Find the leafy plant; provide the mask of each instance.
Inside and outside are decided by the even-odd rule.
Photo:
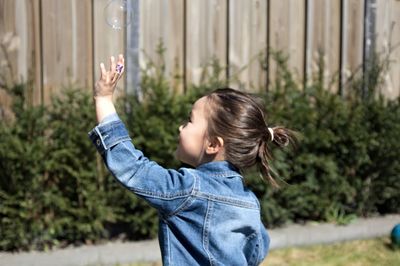
[[[329,222],[334,223],[338,225],[346,225],[352,222],[358,217],[354,214],[346,214],[345,210],[339,206],[332,204],[326,211],[325,215],[325,219]]]
[[[386,100],[372,89],[381,87],[379,75],[373,80],[368,82],[370,89],[367,97],[360,93],[363,77],[354,78],[348,86],[355,92],[344,95],[332,94],[326,87],[332,82],[325,82],[321,71],[303,88],[296,82],[281,53],[275,53],[278,64],[277,81],[270,81],[272,88],[267,92],[260,88],[258,95],[264,100],[269,125],[284,125],[301,133],[302,137],[298,149],[281,151],[273,148],[274,159],[273,166],[283,184],[278,191],[264,183],[255,171],[249,171],[244,178],[260,200],[264,222],[270,228],[293,222],[300,223],[313,220],[346,224],[356,216],[366,216],[400,212],[400,141],[400,100]],[[133,239],[153,238],[157,233],[157,213],[144,202],[120,186],[106,170],[87,136],[87,132],[95,125],[94,110],[89,93],[77,88],[67,88],[47,106],[33,106],[29,99],[30,84],[17,84],[6,89],[12,98],[14,119],[0,119],[0,250],[31,249],[46,249],[71,243],[90,243],[115,237]],[[131,133],[134,144],[153,160],[166,167],[175,168],[182,166],[174,157],[179,126],[187,117],[194,101],[204,93],[229,83],[222,76],[224,69],[216,60],[209,64],[211,72],[205,72],[201,85],[190,85],[184,94],[166,79],[165,67],[151,64],[142,73],[141,92],[123,97],[118,102],[119,114]]]

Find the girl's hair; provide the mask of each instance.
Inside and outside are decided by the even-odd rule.
[[[242,92],[228,88],[221,88],[212,92],[206,96],[210,108],[208,112],[208,137],[221,137],[224,141],[225,159],[231,163],[241,171],[258,164],[263,179],[270,182],[273,186],[278,187],[277,183],[271,174],[272,170],[270,166],[271,154],[267,144],[271,142],[279,147],[283,147],[288,145],[296,140],[295,132],[280,126],[269,128],[266,122],[263,106],[247,93]]]

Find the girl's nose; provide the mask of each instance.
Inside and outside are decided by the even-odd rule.
[[[183,128],[183,125],[180,125],[179,128],[179,132],[181,132]]]

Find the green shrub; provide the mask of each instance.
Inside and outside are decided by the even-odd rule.
[[[372,87],[380,86],[378,74],[374,80],[368,79],[368,94],[358,93],[364,82],[353,82],[354,92],[345,97],[328,92],[321,73],[305,88],[298,88],[283,58],[277,53],[280,68],[277,79],[268,93],[261,89],[259,94],[264,100],[270,125],[284,125],[301,133],[301,138],[297,149],[283,151],[272,149],[275,159],[273,163],[282,185],[278,190],[272,188],[251,171],[246,176],[246,181],[260,199],[264,221],[269,228],[292,222],[319,221],[333,221],[343,225],[356,217],[400,212],[400,143],[397,139],[400,134],[400,100],[391,101],[376,97]],[[93,242],[116,237],[142,239],[156,236],[158,223],[156,211],[122,187],[109,174],[86,134],[95,124],[95,114],[91,97],[88,93],[78,89],[66,89],[47,106],[31,106],[25,97],[27,85],[16,85],[9,92],[13,99],[14,121],[0,120],[0,250],[31,249],[41,249],[73,243]],[[121,98],[117,106],[122,120],[126,123],[135,145],[143,151],[145,155],[166,167],[176,168],[182,165],[174,158],[179,126],[188,116],[192,103],[207,91],[226,85],[227,81],[219,77],[224,70],[215,60],[211,64],[214,75],[208,76],[205,71],[201,85],[189,87],[186,93],[182,93],[166,81],[163,65],[150,75],[145,70],[142,75],[141,92]]]
[[[360,97],[362,82],[354,82],[354,93],[347,98],[331,93],[324,87],[323,70],[312,83],[303,89],[297,88],[292,80],[291,73],[287,71],[285,61],[281,61],[281,73],[275,85],[275,89],[264,95],[271,125],[281,124],[294,129],[303,134],[299,146],[295,151],[274,151],[276,159],[274,165],[286,183],[280,190],[273,190],[269,187],[259,193],[264,209],[264,221],[271,227],[290,221],[300,222],[310,220],[332,220],[332,211],[341,213],[341,217],[366,216],[389,213],[398,213],[400,209],[400,194],[399,173],[400,153],[399,144],[395,136],[399,134],[400,118],[400,100],[391,101],[383,99],[369,88],[369,97]],[[381,84],[375,79],[375,89]]]
[[[105,192],[99,188],[103,186],[96,174],[96,161],[95,152],[91,144],[87,140],[87,129],[94,121],[93,105],[88,94],[81,93],[77,90],[66,90],[62,97],[54,98],[50,107],[39,106],[35,107],[30,106],[25,98],[26,86],[17,84],[13,89],[15,122],[0,122],[1,139],[0,144],[0,178],[1,182],[0,193],[1,203],[0,208],[1,220],[0,249],[27,249],[32,247],[41,249],[57,244],[61,241],[72,242],[88,240],[96,240],[104,234],[103,223],[110,214],[110,208],[105,205]]]
[[[1,214],[0,249],[6,249],[18,247],[23,248],[40,239],[52,240],[51,232],[47,231],[47,225],[48,219],[42,216],[42,210],[47,204],[43,200],[41,181],[45,167],[43,163],[46,157],[46,153],[45,149],[46,145],[45,131],[47,122],[44,118],[45,111],[42,107],[30,108],[29,112],[23,111],[23,99],[18,100],[18,98],[14,101],[15,116],[18,122],[9,127],[4,120],[0,120],[0,186],[0,216]],[[18,84],[14,89],[15,95],[19,97],[23,94],[24,86]]]

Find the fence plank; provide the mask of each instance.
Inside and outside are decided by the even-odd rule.
[[[400,33],[400,1],[394,0],[384,0],[380,1],[377,1],[377,13],[376,28],[377,32],[376,47],[376,51],[381,54],[382,57],[387,56],[391,62],[389,71],[384,74],[384,85],[381,89],[383,94],[392,99],[399,97],[400,93]]]
[[[295,80],[302,84],[304,76],[304,68],[305,28],[305,0],[294,1],[288,0],[283,0],[281,1],[270,1],[270,25],[269,46],[272,52],[282,52],[284,56],[288,56],[288,67],[294,74]],[[273,57],[270,57],[269,64],[269,79],[274,82],[276,75],[276,63]]]
[[[140,16],[135,23],[141,26],[137,30],[135,51],[141,48],[140,63],[143,68],[147,63],[144,51],[156,62],[155,47],[161,36],[167,49],[165,54],[166,74],[171,76],[172,86],[178,91],[183,91],[184,83],[180,77],[185,76],[187,83],[199,83],[205,73],[210,73],[210,68],[204,72],[205,67],[215,57],[224,68],[229,63],[229,72],[231,76],[249,62],[267,44],[272,49],[281,50],[288,55],[288,66],[294,72],[299,83],[304,76],[309,80],[315,70],[319,50],[324,53],[325,70],[324,75],[327,86],[330,79],[335,78],[331,91],[336,91],[345,84],[348,78],[362,63],[363,57],[364,1],[358,0],[331,1],[327,0],[251,0],[190,0],[135,0],[136,8],[140,10]],[[18,49],[10,54],[15,79],[33,79],[33,88],[32,97],[33,103],[48,102],[51,95],[56,92],[64,85],[73,82],[82,87],[92,88],[94,80],[99,78],[99,62],[108,63],[109,56],[128,51],[125,46],[129,39],[125,30],[114,30],[105,23],[104,9],[110,0],[83,1],[75,0],[68,1],[40,0],[0,0],[0,37],[7,32],[13,32],[19,39]],[[375,45],[378,52],[389,54],[389,42],[393,47],[400,43],[400,2],[396,0],[376,1],[376,27],[377,37]],[[397,60],[400,56],[400,47],[390,53],[391,65],[390,71],[386,73],[383,91],[391,99],[400,95],[400,65]],[[230,82],[233,86],[250,88],[261,87],[267,77],[255,60],[242,72],[238,75],[238,83]],[[273,79],[276,74],[276,66],[270,59],[268,78]],[[0,92],[0,100],[2,104],[6,103],[4,92]],[[119,82],[119,88],[124,88],[124,82]],[[0,62],[4,60],[4,55],[0,55]],[[338,80],[339,69],[342,80]],[[222,77],[227,74],[222,70]]]
[[[186,79],[188,84],[192,83],[196,84],[200,82],[206,66],[215,58],[221,65],[226,66],[227,60],[227,36],[226,32],[227,28],[227,0],[210,0],[206,1],[202,0],[191,0],[187,2],[187,13],[186,42],[187,46],[186,49],[187,53],[186,60]],[[226,78],[225,71],[221,78]],[[208,71],[209,75],[212,72]]]
[[[40,30],[40,14],[39,10],[40,6],[39,0],[16,0],[14,13],[15,15],[15,32],[19,42],[15,64],[15,69],[16,79],[21,82],[25,82],[29,81],[30,85],[27,89],[27,97],[34,105],[42,103],[42,75]]]
[[[29,52],[33,53],[32,58],[32,64],[27,65],[32,65],[32,69],[27,70],[32,72],[34,89],[33,87],[33,103],[36,104],[43,103],[43,91],[42,68],[43,68],[42,61],[42,39],[40,38],[41,34],[40,15],[40,5],[39,0],[32,0],[31,10],[32,14],[32,18],[28,21],[31,21],[32,30],[27,32],[31,32],[30,33],[28,42],[30,46]]]
[[[58,92],[64,86],[75,84],[81,87],[92,87],[91,74],[92,54],[91,47],[92,42],[91,27],[91,2],[78,0],[64,1],[42,0],[42,25],[43,47],[43,72],[44,102],[48,104],[51,95]]]
[[[308,81],[312,76],[312,75],[316,70],[319,57],[322,53],[324,65],[324,74],[325,86],[330,86],[330,90],[334,92],[338,91],[339,83],[338,79],[340,59],[340,1],[318,0],[308,0],[307,23],[308,27],[307,32],[306,57],[306,73]]]
[[[231,86],[253,91],[262,89],[266,89],[266,71],[263,71],[260,61],[266,56],[267,48],[267,18],[266,14],[267,8],[267,0],[255,0],[253,1],[241,0],[230,1],[229,6],[229,76]]]
[[[18,51],[19,47],[15,46],[19,43],[19,38],[16,34],[16,17],[15,19],[16,11],[16,2],[11,0],[4,0],[0,2],[0,33],[2,49],[0,51],[1,74],[3,75],[1,81],[9,83],[17,79],[17,65]]]
[[[346,84],[351,76],[361,74],[363,58],[364,16],[364,1],[354,0],[344,0],[342,10],[342,47],[341,82],[340,80],[341,89],[344,94],[346,93]]]
[[[184,87],[183,75],[184,75],[184,14],[184,0],[174,0],[170,1],[156,0],[142,0],[140,3],[140,38],[139,42],[140,54],[139,58],[141,67],[145,69],[150,61],[154,62],[156,65],[165,64],[165,73],[169,79],[174,90],[182,92]],[[157,52],[157,47],[160,43],[160,40],[162,45],[167,48],[162,59]]]
[[[75,48],[76,50],[73,56],[75,60],[73,70],[73,76],[76,82],[78,82],[80,86],[84,86],[85,89],[92,90],[93,84],[93,57],[94,53],[93,42],[93,25],[92,8],[93,10],[92,2],[90,1],[73,0],[72,3],[74,3],[75,14],[77,17],[73,24],[74,27],[76,27],[74,37]]]
[[[2,44],[8,48],[0,53],[1,70],[0,73],[6,78],[0,78],[2,82],[6,80],[10,85],[21,82],[31,81],[31,86],[27,87],[26,98],[33,104],[41,104],[41,75],[40,52],[39,13],[39,0],[0,0],[0,42],[5,41],[4,38],[12,37],[8,42]],[[6,95],[4,91],[0,91],[0,102],[9,108],[10,102],[10,98]],[[11,70],[4,64],[8,61]]]
[[[93,52],[94,62],[93,67],[94,75],[94,81],[98,80],[100,76],[100,71],[99,66],[102,61],[106,66],[109,66],[109,57],[112,56],[117,57],[121,53],[125,52],[125,29],[118,30],[114,29],[106,23],[104,11],[109,0],[97,0],[93,2],[93,38]],[[125,93],[125,83],[121,80],[118,84],[116,92],[116,97],[117,97]],[[122,79],[127,79],[124,75]]]
[[[15,52],[11,53],[8,52],[7,49],[11,41],[13,34],[15,34],[15,2],[11,0],[0,0],[0,43],[2,47],[0,51],[0,84],[7,86],[11,83],[14,78],[10,73],[10,71],[7,65],[10,63],[12,70],[15,66],[16,56]],[[4,90],[0,86],[0,119],[10,116],[9,110],[11,103],[11,99]],[[6,52],[7,54],[3,53]]]
[[[69,72],[72,65],[71,24],[71,7],[67,2],[63,1],[42,0],[41,10],[42,16],[42,38],[43,52],[42,56],[43,60],[43,93],[44,103],[49,103],[52,95],[59,91],[61,84],[67,85],[68,77],[67,72]]]

